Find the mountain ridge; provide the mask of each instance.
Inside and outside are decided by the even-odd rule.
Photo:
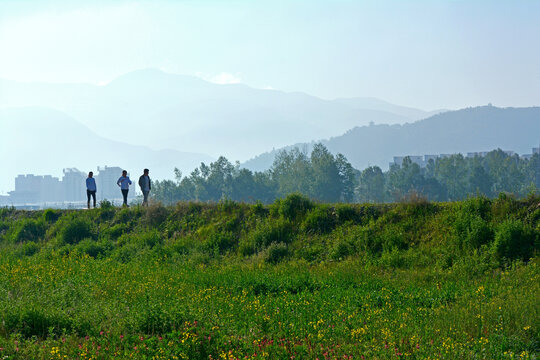
[[[25,106],[42,106],[62,111],[84,124],[102,137],[121,141],[125,136],[135,143],[143,143],[153,149],[169,148],[181,151],[192,151],[217,156],[222,154],[234,159],[245,160],[268,149],[330,136],[336,136],[355,126],[371,123],[403,123],[412,121],[411,110],[403,107],[386,105],[382,100],[373,105],[345,104],[339,100],[325,100],[304,93],[252,88],[244,84],[214,84],[194,76],[171,74],[154,69],[144,69],[125,74],[102,86],[85,84],[38,84],[7,81],[0,83],[0,107]],[[419,117],[429,113],[417,109],[412,111]],[[380,110],[384,106],[393,111]],[[363,101],[373,103],[373,99]]]
[[[355,168],[362,169],[373,164],[385,169],[394,156],[434,154],[482,151],[487,151],[499,148],[515,151],[519,153],[530,153],[532,147],[536,147],[540,141],[540,107],[516,108],[499,108],[492,106],[480,106],[441,113],[413,123],[389,125],[385,124],[357,127],[351,129],[339,136],[319,140],[333,152],[344,154]],[[243,163],[246,168],[260,171],[270,167],[274,157],[280,149],[276,149],[271,152],[263,153]],[[284,148],[289,149],[296,147],[304,148],[308,151],[316,141],[306,143],[298,143]]]

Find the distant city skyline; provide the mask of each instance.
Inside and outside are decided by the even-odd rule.
[[[458,1],[454,0],[424,1],[240,1],[125,1],[117,2],[11,1],[0,1],[0,78],[31,82],[59,82],[104,84],[123,74],[137,69],[156,68],[170,73],[193,75],[217,83],[242,83],[254,87],[303,92],[326,99],[363,96],[375,97],[397,104],[428,110],[443,108],[454,109],[491,103],[497,106],[540,106],[537,95],[540,91],[540,49],[536,45],[540,27],[540,2],[523,0],[513,1]]]

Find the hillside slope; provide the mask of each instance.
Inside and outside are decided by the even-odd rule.
[[[356,127],[339,136],[320,141],[333,152],[344,154],[354,167],[361,169],[371,165],[377,165],[386,169],[393,156],[476,152],[496,149],[511,150],[521,154],[531,153],[531,147],[537,147],[540,141],[540,107],[522,108],[499,108],[491,106],[484,106],[441,113],[419,121],[402,125],[377,125]],[[262,154],[244,163],[245,167],[254,170],[262,170],[270,167],[277,150]],[[313,143],[300,143],[293,146],[310,150]]]
[[[429,116],[425,111],[396,106],[376,99],[361,98],[330,101],[300,93],[290,93],[274,90],[255,89],[242,84],[224,85],[213,84],[196,77],[170,74],[154,69],[146,69],[125,74],[103,86],[83,84],[56,84],[22,83],[12,81],[0,80],[0,107],[41,106],[59,110],[78,120],[99,135],[110,139],[144,144],[155,149],[171,148],[180,151],[205,153],[213,156],[224,155],[235,160],[244,160],[264,151],[289,144],[338,135],[354,127],[374,123],[404,123]]]

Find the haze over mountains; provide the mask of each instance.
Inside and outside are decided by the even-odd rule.
[[[202,161],[208,162],[222,154],[232,161],[244,161],[247,168],[262,170],[271,166],[275,149],[295,144],[307,144],[322,139],[331,151],[344,153],[354,166],[361,169],[369,165],[387,166],[393,155],[456,152],[489,150],[500,147],[521,152],[530,152],[530,147],[537,145],[540,132],[540,120],[538,108],[523,109],[473,108],[431,116],[441,111],[431,112],[395,105],[373,98],[358,98],[326,100],[304,94],[251,88],[245,85],[218,85],[195,77],[169,74],[158,70],[150,69],[132,72],[118,78],[106,85],[25,83],[0,79],[0,134],[3,175],[0,179],[0,194],[13,189],[13,178],[18,174],[27,173],[60,175],[61,168],[74,167],[87,171],[105,165],[124,167],[135,174],[144,167],[151,167],[154,178],[172,178],[174,166],[188,173]]]
[[[344,154],[355,168],[360,170],[374,164],[386,170],[393,156],[402,155],[448,154],[484,151],[490,151],[498,148],[515,151],[520,154],[531,153],[532,147],[537,147],[540,142],[540,107],[522,108],[498,108],[491,105],[441,113],[417,122],[401,125],[376,125],[356,127],[339,136],[320,141],[332,152]],[[245,167],[254,170],[262,170],[270,167],[278,149],[260,155],[244,163]],[[314,143],[301,143],[294,145],[309,152]]]
[[[301,93],[287,93],[275,90],[254,89],[241,84],[223,85],[214,84],[195,77],[169,74],[158,70],[148,69],[129,73],[116,79],[104,86],[81,84],[58,84],[24,83],[2,80],[0,84],[0,107],[25,106],[49,107],[63,112],[80,122],[99,135],[113,140],[146,145],[154,149],[168,148],[183,151],[205,153],[215,157],[222,155],[242,161],[262,152],[293,143],[340,135],[353,127],[374,123],[405,123],[426,117],[431,114],[420,110],[396,106],[376,99],[362,98],[327,101]]]
[[[141,145],[134,145],[123,142],[110,140],[99,136],[64,113],[46,108],[26,107],[16,108],[0,109],[0,148],[2,172],[0,179],[0,193],[14,190],[14,177],[20,174],[49,174],[61,178],[63,168],[76,167],[80,170],[86,172],[105,165],[123,167],[129,170],[134,178],[141,174],[145,164],[152,164],[152,176],[159,178],[171,178],[175,166],[188,170],[199,165],[201,161],[207,162],[213,160],[208,155],[172,150],[153,150]],[[60,132],[67,135],[59,136]]]

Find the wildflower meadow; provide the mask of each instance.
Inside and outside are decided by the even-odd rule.
[[[480,197],[452,203],[432,203],[420,200],[391,204],[318,204],[296,194],[267,205],[250,205],[228,201],[211,204],[183,203],[167,207],[157,204],[148,207],[116,208],[105,200],[99,209],[27,211],[0,209],[0,359],[324,359],[537,359],[540,352],[540,272],[538,254],[540,239],[540,198],[533,196],[520,200],[503,195],[493,200]]]

